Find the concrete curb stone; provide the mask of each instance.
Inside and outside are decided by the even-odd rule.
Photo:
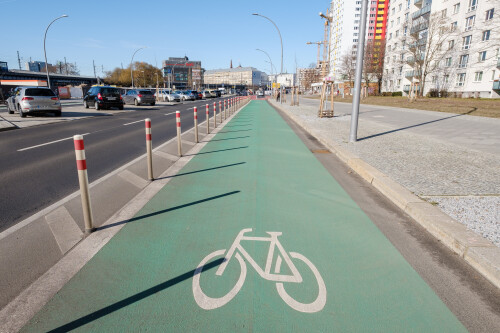
[[[300,118],[273,101],[267,101],[273,106],[277,108],[288,116],[301,127],[323,144],[364,179],[371,184],[379,191],[445,245],[461,257],[496,287],[500,289],[500,248],[496,247],[493,243],[469,230],[462,224],[452,218],[433,205],[422,200],[406,188],[344,148],[326,140],[316,135],[315,131],[303,123]]]

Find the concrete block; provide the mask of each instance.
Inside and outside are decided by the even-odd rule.
[[[407,189],[393,180],[386,176],[372,178],[374,179],[372,181],[373,186],[388,198],[401,209],[404,210],[409,203],[414,202],[422,202],[422,200],[412,193]]]
[[[381,172],[377,169],[373,167],[361,159],[359,158],[352,158],[348,160],[348,165],[365,180],[370,183],[372,183],[373,179],[376,178],[380,178],[386,176],[386,175]]]
[[[72,217],[64,206],[61,206],[56,209],[45,216],[45,219],[61,251],[61,254],[64,254],[68,251],[75,245],[83,238],[83,232]]]
[[[471,247],[466,253],[464,257],[466,261],[491,282],[498,288],[500,289],[500,249],[492,244],[491,243],[492,247]]]

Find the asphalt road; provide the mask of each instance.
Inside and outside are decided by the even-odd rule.
[[[210,104],[210,116],[213,116],[213,102],[219,103],[222,98],[202,100],[171,106],[140,106],[134,111],[107,117],[98,117],[15,130],[0,133],[0,232],[5,230],[51,204],[78,190],[78,181],[72,136],[76,134],[84,134],[89,180],[91,182],[96,180],[137,157],[145,153],[145,140],[144,119],[149,117],[152,121],[153,148],[176,136],[175,111],[181,111],[181,122],[183,131],[193,127],[193,107],[198,106],[198,123],[205,121],[205,104]]]

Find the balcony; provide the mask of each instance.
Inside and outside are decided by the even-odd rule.
[[[410,91],[410,85],[404,85],[403,87],[403,91],[407,93]]]
[[[430,12],[431,10],[431,5],[428,5],[424,7],[417,11],[412,14],[412,19],[414,20]]]
[[[500,69],[500,58],[497,59],[497,63],[496,67]]]
[[[414,26],[410,29],[410,34],[413,34],[419,32],[428,28],[429,24],[428,22],[424,22]]]
[[[414,0],[414,5],[420,8],[421,8],[422,4],[423,4],[423,0]]]
[[[405,73],[405,77],[407,78],[420,77],[421,74],[420,71],[408,71],[406,72]]]

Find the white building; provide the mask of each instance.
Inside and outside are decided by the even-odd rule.
[[[239,67],[235,68],[220,69],[210,70],[206,70],[204,74],[204,85],[229,86],[266,86],[268,81],[268,77],[266,73],[260,71],[252,67]]]
[[[268,76],[269,82],[272,83],[276,82],[285,87],[292,87],[297,85],[296,78],[297,78],[296,74],[290,73],[284,73],[282,74],[273,74]]]
[[[332,21],[330,27],[330,76],[335,76],[336,80],[342,79],[341,78],[338,72],[341,65],[342,56],[351,49],[353,57],[355,57],[359,35],[362,0],[351,0],[347,1],[343,0],[332,0],[331,3],[330,12],[332,16]]]
[[[499,90],[493,90],[494,80],[499,78],[500,18],[500,0],[391,0],[387,22],[386,51],[384,65],[383,91],[401,91],[407,94],[412,82],[420,87],[424,85],[423,96],[432,91],[446,91],[458,96],[469,97],[499,98]],[[415,60],[415,52],[410,51],[416,44],[422,52],[416,57],[424,60]],[[422,73],[428,73],[422,85]]]

